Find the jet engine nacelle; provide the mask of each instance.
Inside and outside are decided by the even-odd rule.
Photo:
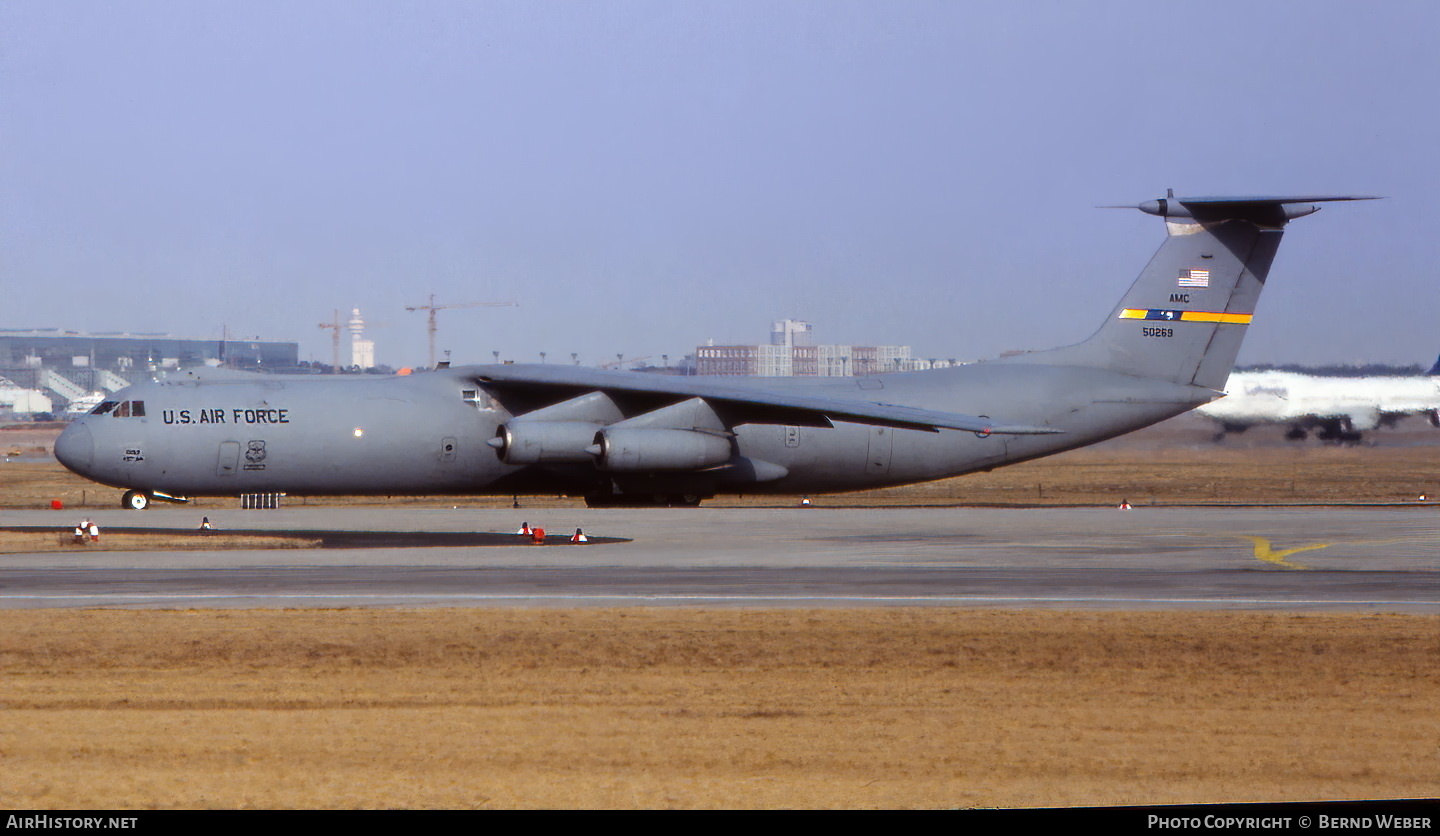
[[[619,427],[606,429],[594,434],[594,444],[588,448],[599,468],[608,472],[687,471],[717,466],[730,460],[732,453],[730,439],[724,436],[684,429]]]
[[[496,436],[487,443],[497,449],[498,457],[506,464],[519,465],[543,463],[555,463],[592,462],[594,457],[585,449],[592,445],[599,425],[594,423],[571,421],[546,422],[542,421],[516,421],[498,427]]]

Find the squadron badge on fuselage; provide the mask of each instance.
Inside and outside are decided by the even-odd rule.
[[[244,470],[261,470],[265,469],[264,461],[267,455],[265,441],[261,440],[249,440],[245,454],[245,458],[247,462],[244,466]]]

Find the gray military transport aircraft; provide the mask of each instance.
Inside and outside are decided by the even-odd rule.
[[[1221,396],[1287,222],[1319,210],[1316,202],[1367,199],[1341,196],[1176,198],[1172,195],[1130,207],[1165,219],[1168,237],[1097,333],[1077,345],[945,369],[854,378],[725,378],[664,376],[555,365],[476,365],[387,377],[277,376],[208,368],[186,371],[124,389],[69,426],[54,445],[57,459],[79,475],[125,490],[122,505],[142,510],[154,499],[263,493],[313,494],[560,494],[584,496],[590,505],[694,505],[718,493],[814,494],[898,485],[987,470],[1099,442],[1185,412]]]

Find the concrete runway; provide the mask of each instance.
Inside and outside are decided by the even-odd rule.
[[[607,544],[532,546],[515,536],[514,545],[234,551],[82,552],[0,555],[0,608],[93,607],[618,606],[842,606],[893,605],[1308,610],[1440,613],[1440,507],[1407,508],[1012,509],[629,509],[467,510],[367,507],[204,511],[220,529],[509,532],[525,520],[557,534],[582,527],[591,535],[629,539]],[[144,512],[102,511],[92,516],[100,525],[190,530],[200,521],[198,509],[156,507]],[[52,525],[60,532],[75,524],[73,511],[0,512],[0,526]]]

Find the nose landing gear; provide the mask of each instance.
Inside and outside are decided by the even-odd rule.
[[[121,508],[138,511],[147,509],[156,499],[179,504],[189,503],[189,499],[182,496],[174,496],[158,491],[126,490],[121,499]]]

